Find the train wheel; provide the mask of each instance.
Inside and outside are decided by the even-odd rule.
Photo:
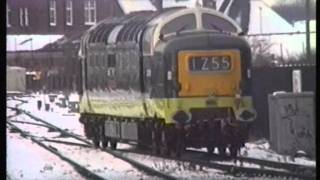
[[[215,147],[212,145],[207,145],[207,146],[206,150],[207,148],[207,152],[210,156],[214,151]]]
[[[107,139],[103,139],[101,144],[102,146],[102,148],[104,148],[108,147],[108,140]]]
[[[156,134],[154,129],[152,132],[152,153],[156,155],[160,154],[159,153],[159,147],[157,142],[157,138],[156,137],[155,138]]]
[[[138,135],[137,148],[142,150],[145,149],[148,136],[147,135],[148,128],[145,122],[138,121],[137,124],[138,122],[138,131],[139,131]]]
[[[157,122],[153,121],[152,123],[151,121],[151,136],[152,152],[153,154],[158,155],[160,153],[159,146],[159,138],[160,140],[158,132],[158,126]]]
[[[100,144],[99,140],[97,138],[93,138],[92,141],[95,148],[99,148],[99,144]]]
[[[231,145],[229,149],[230,152],[230,156],[233,158],[237,157],[237,153],[239,149],[238,146],[232,145]]]
[[[178,130],[176,129],[174,130],[178,133],[173,135],[176,136],[175,140],[172,144],[171,142],[171,146],[176,147],[172,149],[172,153],[171,153],[173,157],[181,157],[181,156],[185,150],[185,137],[184,137],[185,135],[183,131],[182,130]],[[173,136],[172,138],[174,138]]]
[[[158,155],[159,153],[159,149],[155,142],[152,142],[152,152],[154,155]]]
[[[218,147],[218,152],[220,156],[226,156],[226,148],[221,146]]]
[[[165,127],[162,126],[160,131],[161,133],[160,132],[161,138],[161,142],[160,149],[161,155],[166,156],[168,156],[170,153],[168,143],[167,132],[165,131]]]
[[[171,152],[172,157],[181,157],[181,156],[183,153],[185,149],[185,145],[184,144],[180,142],[181,143],[177,142],[177,144],[175,148],[173,149],[172,150],[172,154]]]
[[[110,142],[110,146],[112,150],[116,150],[117,144],[118,143],[114,140],[111,140]]]

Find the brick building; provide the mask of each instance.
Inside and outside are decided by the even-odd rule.
[[[119,16],[123,15],[122,9],[119,5],[117,0],[8,0],[6,3],[7,12],[6,10],[7,26],[7,34],[63,34],[68,35],[77,32],[82,32],[99,21],[107,17]]]
[[[7,65],[26,67],[27,71],[27,90],[36,90],[45,89],[51,91],[65,90],[64,91],[79,89],[80,85],[80,63],[77,57],[79,45],[79,40],[83,32],[101,20],[110,17],[122,16],[123,12],[117,0],[7,0],[6,5],[7,45]],[[32,78],[33,72],[41,72],[41,78]]]
[[[46,89],[50,91],[61,90],[74,90],[80,88],[80,62],[78,59],[79,40],[83,32],[98,22],[108,17],[115,17],[124,15],[134,11],[147,10],[158,10],[160,5],[165,8],[175,6],[179,6],[194,7],[200,0],[7,0],[6,6],[7,44],[7,65],[26,67],[27,72],[41,72],[41,79],[37,78],[33,82],[33,78],[27,78],[27,82],[28,89],[35,90]],[[203,5],[211,7],[215,4],[215,0],[203,0]]]

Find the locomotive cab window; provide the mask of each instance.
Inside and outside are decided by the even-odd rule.
[[[230,22],[226,20],[221,18],[221,17],[205,13],[203,15],[202,13],[202,18],[203,26],[204,28],[210,30],[223,31],[228,32],[232,32],[236,33],[237,31],[236,27]]]
[[[194,14],[188,14],[176,18],[172,20],[165,25],[163,27],[160,32],[160,33],[164,35],[166,34],[178,32],[187,30],[196,29],[196,18]]]

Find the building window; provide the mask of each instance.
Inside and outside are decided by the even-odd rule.
[[[6,5],[6,21],[7,27],[11,27],[10,22],[10,11],[11,11],[8,5]]]
[[[24,18],[25,26],[29,26],[29,17],[28,8],[24,8]]]
[[[19,8],[19,12],[20,22],[20,26],[24,26],[23,17],[23,8]]]
[[[73,9],[72,9],[73,7],[72,0],[67,0],[66,3],[66,24],[71,26],[73,23]]]
[[[85,24],[88,25],[94,25],[96,22],[96,1],[94,0],[85,0],[84,8],[85,12],[84,15],[85,13]]]
[[[49,9],[49,21],[51,26],[56,26],[57,21],[56,18],[57,18],[56,15],[56,1],[54,0],[50,0]]]

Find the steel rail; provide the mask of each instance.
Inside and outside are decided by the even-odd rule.
[[[111,151],[108,147],[107,149],[103,149],[101,150],[111,154],[116,157],[121,159],[133,165],[138,168],[148,172],[149,174],[154,175],[161,177],[165,179],[171,180],[175,180],[179,178],[167,174],[163,172],[158,171],[143,164],[139,162],[129,158],[123,155],[122,154],[112,150]]]
[[[102,180],[106,179],[94,173],[76,162],[69,158],[63,155],[57,151],[57,149],[51,146],[48,146],[43,143],[32,136],[28,133],[22,130],[10,122],[5,122],[10,126],[20,133],[22,136],[23,137],[27,139],[28,137],[34,142],[45,149],[54,154],[63,160],[67,162],[72,165],[75,169],[77,171],[82,175],[87,178],[92,179],[98,180]]]
[[[192,158],[184,157],[178,158],[166,157],[154,155],[149,152],[141,150],[131,150],[125,149],[127,150],[117,150],[126,153],[148,154],[149,155],[167,159],[186,162],[196,164],[202,166],[208,167],[225,171],[232,175],[234,175],[238,173],[242,173],[250,176],[251,175],[260,175],[258,174],[270,175],[276,177],[278,176],[283,177],[290,177],[306,179],[315,179],[315,175],[308,175],[300,174],[292,172],[275,170],[269,169],[262,169],[249,167],[245,167],[228,164],[223,164],[216,162],[215,162],[210,159],[202,160],[204,159],[196,158]],[[262,165],[258,164],[256,164],[260,166]]]
[[[239,160],[240,162],[244,162],[251,163],[265,167],[265,166],[270,167],[276,168],[280,168],[286,170],[293,171],[295,172],[278,171],[267,169],[262,169],[243,167],[231,165],[221,164],[211,161],[219,161],[216,159],[209,158],[210,161],[206,160],[206,161],[198,159],[182,158],[179,159],[175,158],[169,158],[171,159],[190,162],[205,166],[223,170],[230,172],[242,172],[248,174],[267,174],[275,176],[293,177],[297,177],[307,179],[313,179],[316,177],[312,175],[308,176],[303,174],[295,173],[297,171],[309,171],[315,172],[315,168],[308,166],[301,165],[289,163],[275,162],[267,160],[245,157],[236,157],[235,160]],[[167,179],[175,179],[175,177],[169,176],[159,172],[151,168],[145,166],[131,159],[124,157],[120,154],[116,152],[109,149],[105,149],[104,151],[111,154],[132,164],[140,168],[145,169],[150,172],[153,171],[153,174],[161,176]],[[38,121],[42,122],[59,131],[62,133],[70,136],[86,143],[90,148],[93,144],[79,137],[74,134],[67,132],[41,119],[34,116],[30,113],[20,109],[16,108],[8,107],[17,111],[21,111],[32,118]],[[203,152],[188,150],[194,153],[205,153]],[[143,154],[151,154],[147,152],[143,152]],[[217,153],[213,155],[218,157]],[[133,153],[138,153],[136,152],[130,151]]]
[[[51,139],[45,138],[42,140],[41,141],[51,142],[56,143],[69,145],[76,146],[84,147],[88,148],[92,148],[93,146],[85,144],[71,142],[59,140],[53,140]]]
[[[16,108],[10,107],[7,108],[15,109],[13,110],[19,111],[27,115],[33,119],[37,121],[41,122],[49,126],[53,129],[60,132],[61,133],[68,136],[72,137],[89,145],[91,145],[91,142],[88,141],[82,138],[77,135],[66,131],[50,123],[39,118],[24,110]]]
[[[210,162],[202,160],[193,159],[187,158],[181,158],[181,160],[194,163],[200,165],[209,167],[226,171],[230,173],[231,174],[243,173],[247,175],[270,175],[276,177],[287,177],[294,178],[311,179],[315,179],[315,176],[311,175],[298,174],[293,172],[281,171],[277,170],[252,168],[250,167],[235,166],[235,165],[222,164],[210,161]]]
[[[244,167],[237,166],[233,165],[222,164],[212,161],[218,161],[211,158],[209,160],[211,161],[198,159],[182,158],[168,158],[171,159],[177,160],[194,163],[200,165],[222,170],[226,171],[233,174],[239,172],[244,173],[248,175],[257,174],[263,174],[275,176],[290,177],[296,177],[306,179],[313,179],[316,177],[312,175],[306,175],[293,172],[281,171],[277,170],[263,169]],[[256,164],[264,167],[265,166],[290,170],[305,170],[305,169],[309,170],[314,171],[314,168],[307,166],[292,164],[268,161],[259,159],[242,157],[237,157],[236,160],[243,161]],[[129,158],[125,157],[118,153],[109,149],[104,149],[106,150],[102,150],[128,162],[141,169],[145,171],[151,172],[151,174],[157,175],[167,179],[176,179],[176,178],[165,174],[155,170]],[[31,117],[42,122],[46,122],[23,110],[19,110]],[[64,133],[65,131],[49,123],[48,124],[52,126],[59,131]],[[77,137],[77,139],[82,141],[87,142],[87,141],[74,135],[74,134],[69,134],[71,135]],[[193,151],[199,153],[203,153],[205,152]],[[88,142],[88,144],[92,146],[92,143]],[[151,154],[147,152],[144,152],[144,154]],[[135,154],[136,152],[131,151]],[[65,133],[68,135],[69,133]],[[288,167],[285,166],[288,165]]]
[[[153,175],[166,179],[170,180],[174,180],[178,178],[175,177],[156,170],[134,160],[124,156],[110,149],[103,149],[101,150],[116,157],[131,164],[140,170],[144,171],[146,174]],[[93,146],[93,144],[75,134],[67,132],[56,126],[41,119],[37,117],[36,117],[30,113],[20,109],[9,107],[13,109],[21,112],[36,120],[37,121],[41,122],[58,131],[68,136],[76,139],[86,143],[87,145],[88,146],[92,148]],[[44,139],[44,141],[49,141],[53,142],[55,140]]]
[[[214,161],[229,160],[237,160],[241,162],[244,162],[256,164],[261,166],[265,166],[275,168],[279,168],[295,172],[298,171],[311,171],[315,172],[316,170],[316,168],[311,166],[296,164],[290,163],[278,162],[267,160],[259,159],[255,158],[238,156],[233,159],[229,157],[222,157],[217,154],[212,154],[210,160]],[[204,152],[197,151],[191,150],[187,150],[188,152],[193,153],[198,153],[207,154]]]
[[[32,125],[39,126],[47,128],[52,128],[50,126],[43,124],[36,123],[23,121],[14,120],[10,120],[10,122],[14,123],[27,124]]]

